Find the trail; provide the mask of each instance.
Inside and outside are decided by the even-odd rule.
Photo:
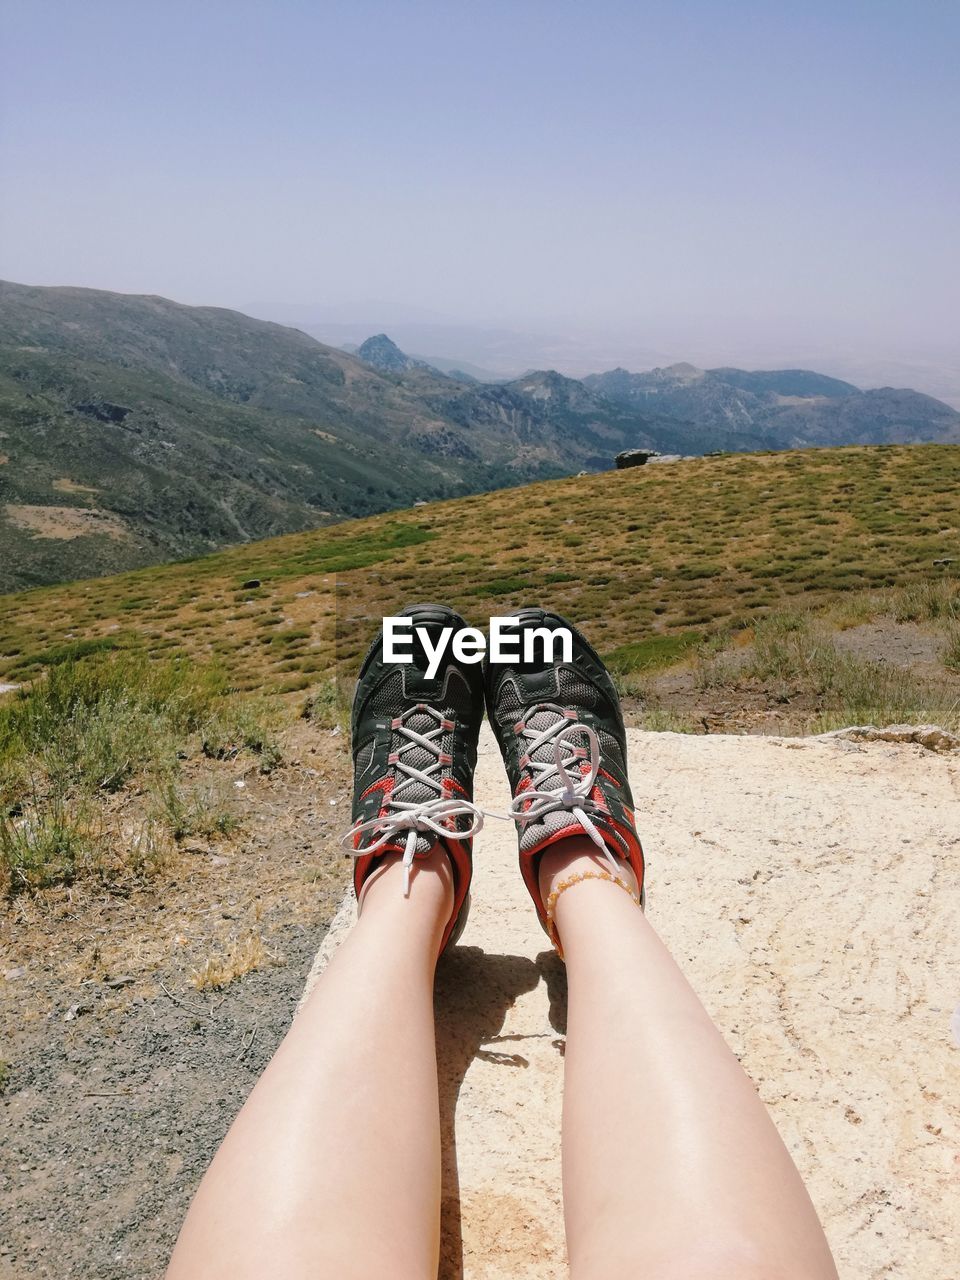
[[[960,752],[939,754],[915,744],[629,732],[630,770],[648,865],[648,912],[765,1099],[805,1178],[846,1280],[875,1280],[893,1274],[936,1280],[955,1274],[960,1108],[956,1086],[960,1052],[951,1023],[960,995]],[[564,972],[539,929],[518,875],[512,826],[491,820],[477,842],[472,914],[459,947],[442,960],[436,986],[444,1143],[443,1280],[552,1280],[565,1275],[559,1147],[565,1017]],[[478,802],[503,812],[509,796],[493,735],[484,726],[476,784]],[[313,966],[307,991],[354,920],[353,896],[346,896]]]

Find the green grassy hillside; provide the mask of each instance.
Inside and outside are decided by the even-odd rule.
[[[782,607],[844,601],[850,593],[960,578],[960,447],[917,446],[727,456],[549,482],[425,506],[253,544],[197,560],[0,598],[0,679],[18,683],[89,647],[143,650],[155,656],[183,653],[222,660],[238,687],[286,691],[307,687],[332,669],[336,656],[349,666],[378,617],[418,598],[450,601],[475,623],[529,601],[547,601],[582,624],[605,654],[624,649],[624,665],[640,665],[645,647],[742,628]]]

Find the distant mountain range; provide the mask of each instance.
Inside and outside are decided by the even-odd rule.
[[[587,392],[580,384],[549,373],[526,393],[514,387],[460,382],[418,363],[388,373],[291,329],[222,309],[183,306],[162,298],[0,283],[0,590],[9,590],[206,553],[221,546],[384,510],[608,465],[614,452],[639,440],[646,420],[636,412]]]
[[[886,388],[863,391],[847,382],[804,370],[750,372],[729,368],[703,370],[684,363],[644,373],[633,373],[620,369],[582,379],[587,388],[644,415],[657,415],[697,425],[701,429],[741,435],[745,447],[796,448],[821,445],[942,442],[960,442],[960,414],[949,406],[917,391]]]
[[[382,333],[364,343],[354,355],[323,345],[300,331],[217,308],[183,306],[162,298],[0,283],[0,591],[197,555],[221,546],[430,500],[609,466],[616,451],[636,446],[681,453],[886,440],[960,440],[960,413],[909,390],[867,392],[811,373],[754,374],[679,366],[638,375],[619,370],[579,381],[545,370],[503,383],[478,382],[462,372],[447,373],[402,352]]]

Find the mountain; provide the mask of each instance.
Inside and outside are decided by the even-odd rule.
[[[391,373],[403,373],[415,369],[426,370],[435,374],[444,374],[461,383],[498,382],[506,381],[489,372],[464,363],[440,358],[432,359],[410,355],[403,351],[384,333],[367,338],[359,347],[345,343],[341,349],[356,355],[366,363],[384,372]]]
[[[960,414],[926,396],[887,389],[870,393],[808,371],[757,373],[678,366],[639,375],[619,370],[580,381],[549,371],[533,371],[507,382],[483,383],[448,375],[406,354],[383,333],[367,340],[356,356],[327,346],[295,329],[216,308],[183,306],[167,299],[72,288],[42,288],[0,283],[0,592],[205,554],[221,547],[430,501],[611,466],[615,453],[634,447],[684,454],[872,441],[960,440]]]
[[[748,371],[730,368],[703,370],[685,363],[635,374],[620,368],[582,380],[589,389],[643,414],[695,425],[702,431],[721,433],[728,440],[717,448],[771,447],[776,448],[892,443],[960,442],[960,413],[944,403],[915,391],[886,388],[864,391],[847,382],[806,370]]]
[[[402,373],[415,368],[430,369],[429,365],[406,354],[385,334],[379,334],[366,339],[357,349],[356,354],[362,361],[383,372]]]
[[[297,330],[217,308],[183,306],[163,298],[0,283],[0,591],[203,554],[218,547],[437,499],[610,465],[613,452],[647,440],[643,415],[583,390],[576,412],[569,397],[524,393],[520,388],[461,383],[415,360],[390,373],[322,344]]]

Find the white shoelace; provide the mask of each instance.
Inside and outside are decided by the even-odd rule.
[[[449,840],[469,840],[483,827],[484,811],[478,806],[463,798],[444,795],[440,774],[444,765],[450,763],[441,750],[443,735],[452,730],[453,724],[434,708],[421,703],[395,719],[391,727],[406,743],[390,754],[390,764],[405,777],[395,786],[387,803],[388,812],[351,827],[341,839],[341,847],[355,857],[367,857],[406,832],[402,864],[404,869],[403,894],[409,896],[411,871],[419,833],[431,832]],[[416,748],[426,749],[436,759],[429,765],[419,769],[403,760],[403,754]],[[423,734],[405,723],[406,715],[431,715],[436,721],[436,727]],[[435,798],[415,801],[403,800],[403,791],[419,784],[424,785],[436,793]],[[468,816],[472,819],[467,829],[459,829],[453,820],[461,816]],[[368,832],[377,834],[370,844],[362,845],[362,835]],[[353,847],[358,833],[361,837],[361,847]]]
[[[510,806],[510,817],[524,826],[558,810],[567,810],[575,817],[583,830],[598,847],[616,875],[620,875],[622,867],[589,815],[602,812],[591,794],[600,767],[600,746],[597,734],[591,726],[570,719],[564,709],[553,704],[541,704],[530,711],[518,731],[528,744],[520,766],[531,770],[533,786],[517,793]],[[545,711],[556,713],[560,718],[543,730],[531,729],[527,722],[534,714]],[[552,743],[554,760],[535,760],[533,755],[539,748]],[[561,784],[553,789],[537,786],[539,781],[556,772]],[[571,775],[570,769],[583,759],[590,759],[589,772]],[[586,735],[588,748],[575,745],[572,739],[578,735]]]

